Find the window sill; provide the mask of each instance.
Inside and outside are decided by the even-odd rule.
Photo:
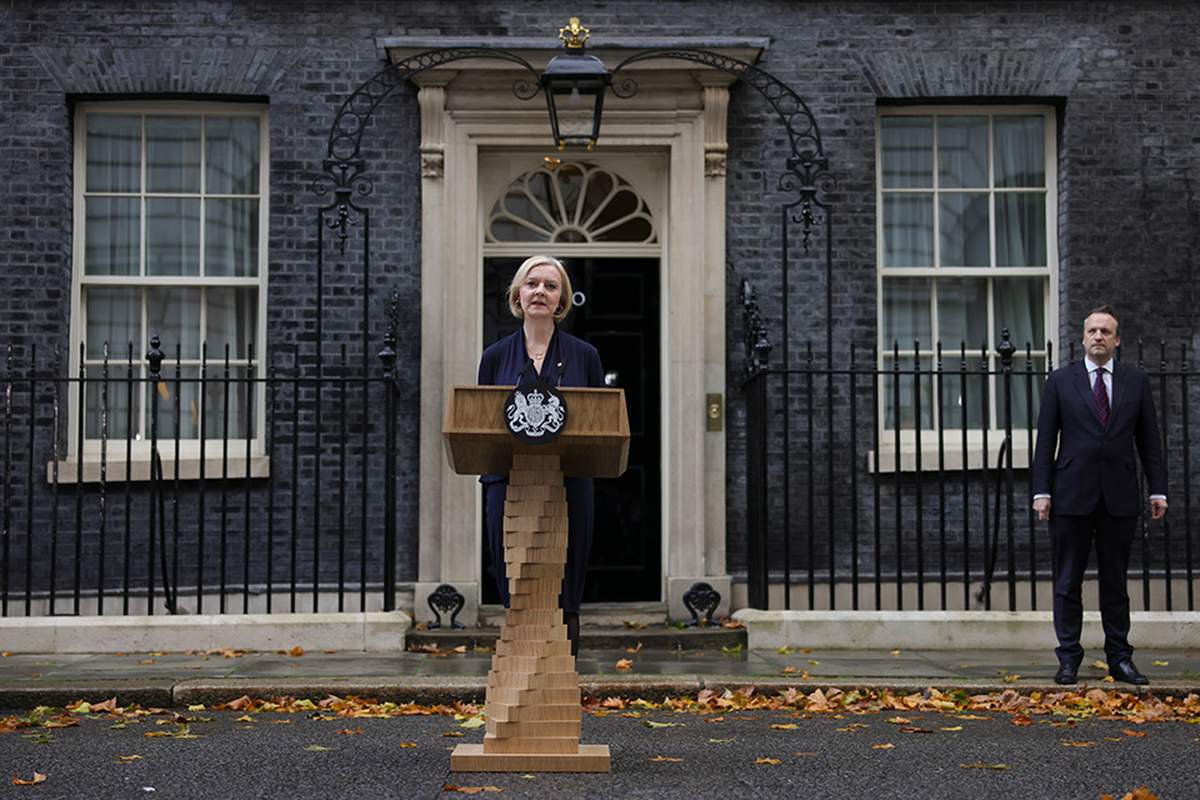
[[[917,450],[915,436],[911,430],[901,432],[898,471],[894,433],[886,432],[886,441],[881,437],[877,464],[875,450],[868,452],[868,471],[873,474],[887,474],[917,472]],[[954,436],[947,430],[942,451],[942,470],[948,472],[958,472],[964,469],[963,445],[960,431],[955,431]],[[920,452],[921,460],[920,473],[936,473],[939,468],[939,456],[938,435],[936,431],[922,431]],[[1027,469],[1033,459],[1027,432],[1023,429],[1013,433],[1013,445],[1012,460],[1014,469]],[[968,471],[984,469],[982,431],[968,431],[965,466]],[[1004,431],[988,431],[987,452],[987,469],[995,471],[1004,437]],[[1033,438],[1035,448],[1037,435],[1035,431]]]
[[[72,459],[58,461],[58,485],[83,483],[88,484],[101,483],[100,461],[89,456],[82,463],[82,482],[79,478],[79,461]],[[150,459],[142,458],[130,461],[128,480],[136,482],[150,481]],[[106,467],[106,483],[122,483],[127,480],[125,459],[110,459]],[[200,480],[200,458],[185,458],[179,460],[179,480]],[[270,459],[266,456],[252,456],[249,460],[249,474],[252,479],[268,478],[270,474]],[[229,479],[245,479],[247,472],[246,458],[230,456],[228,460],[227,475]],[[222,478],[222,458],[204,458],[204,480]],[[171,481],[175,480],[175,460],[164,458],[162,462],[164,480]],[[49,462],[46,469],[46,478],[48,485],[53,483],[54,462]]]

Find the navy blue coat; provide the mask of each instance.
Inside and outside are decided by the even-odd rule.
[[[594,498],[593,483],[590,477],[565,478],[568,509],[568,549],[560,605],[567,612],[578,612],[583,594],[587,563],[592,544],[594,524]],[[598,352],[593,346],[556,328],[543,361],[542,372],[557,385],[572,387],[604,387],[604,374]],[[479,385],[516,385],[524,370],[533,368],[526,351],[523,327],[486,348],[480,360],[478,379]],[[485,488],[484,516],[486,533],[498,590],[505,606],[510,603],[504,559],[503,532],[503,513],[507,484],[506,475],[484,475],[479,479]]]
[[[1102,426],[1096,411],[1085,364],[1081,360],[1059,368],[1049,376],[1041,400],[1036,448],[1032,468],[1032,494],[1051,494],[1052,512],[1064,515],[1087,515],[1102,501],[1111,517],[1137,517],[1147,500],[1139,494],[1134,450],[1140,455],[1150,494],[1167,494],[1167,481],[1150,384],[1145,373],[1133,365],[1117,364],[1113,367],[1113,406],[1107,428]]]

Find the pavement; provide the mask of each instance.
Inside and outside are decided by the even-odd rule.
[[[223,654],[219,651],[176,653],[62,654],[10,654],[0,657],[0,709],[26,709],[40,705],[59,706],[78,699],[97,701],[115,696],[121,704],[168,707],[218,703],[244,695],[267,698],[282,695],[320,699],[332,694],[421,703],[482,700],[492,652],[486,647],[461,646],[432,652],[256,652]],[[835,650],[749,651],[740,646],[677,650],[603,646],[589,647],[586,635],[577,665],[584,694],[658,698],[726,687],[859,687],[921,689],[931,686],[992,691],[1012,688],[1023,692],[1052,688],[1056,662],[1053,652],[980,650]],[[1200,647],[1188,650],[1138,650],[1135,661],[1152,682],[1148,690],[1161,695],[1200,692]],[[1088,653],[1080,672],[1082,685],[1129,689],[1134,687],[1106,682],[1101,653]]]

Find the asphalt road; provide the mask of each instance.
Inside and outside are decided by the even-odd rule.
[[[143,734],[179,731],[175,724],[159,725],[154,717],[123,725],[104,715],[85,718],[77,728],[0,734],[0,798],[239,798],[450,798],[468,796],[445,790],[445,785],[498,787],[502,791],[477,795],[492,798],[781,798],[1044,798],[1096,800],[1106,793],[1116,797],[1145,784],[1160,798],[1200,799],[1200,726],[1177,722],[1141,724],[1091,719],[1071,724],[1041,716],[1032,726],[1016,727],[1007,713],[976,714],[986,719],[964,719],[948,713],[908,713],[900,724],[892,713],[802,718],[788,712],[732,712],[721,717],[654,711],[632,719],[616,713],[600,718],[584,714],[584,742],[611,744],[614,770],[608,775],[450,774],[449,751],[460,742],[481,741],[482,729],[465,729],[448,716],[320,720],[301,714],[254,713],[253,722],[239,721],[239,712],[189,712],[188,733],[199,738],[148,737]],[[36,786],[13,786],[12,775],[29,780],[37,770],[48,778]],[[649,728],[647,721],[675,725]]]

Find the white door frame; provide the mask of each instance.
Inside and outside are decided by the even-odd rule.
[[[710,583],[722,594],[722,613],[728,610],[730,582],[725,563],[725,432],[706,430],[706,394],[725,393],[725,165],[728,90],[733,76],[686,62],[659,62],[636,76],[640,90],[632,100],[607,99],[598,155],[618,151],[663,153],[667,159],[666,217],[662,222],[661,286],[662,310],[662,497],[663,597],[672,618],[686,618],[681,596],[696,580]],[[475,478],[452,474],[445,461],[441,433],[448,386],[473,383],[482,346],[482,228],[485,212],[479,197],[480,154],[547,147],[549,128],[543,101],[520,102],[510,92],[515,73],[503,62],[471,61],[423,73],[416,79],[421,116],[422,224],[419,560],[413,607],[418,620],[431,619],[427,598],[440,583],[452,583],[467,600],[458,620],[471,625],[477,620],[480,591],[480,495]],[[394,62],[437,44],[399,46],[394,40],[385,43]],[[521,51],[537,67],[543,66],[555,50]],[[758,55],[742,49],[723,52],[752,62]],[[593,51],[611,65],[621,54]]]

